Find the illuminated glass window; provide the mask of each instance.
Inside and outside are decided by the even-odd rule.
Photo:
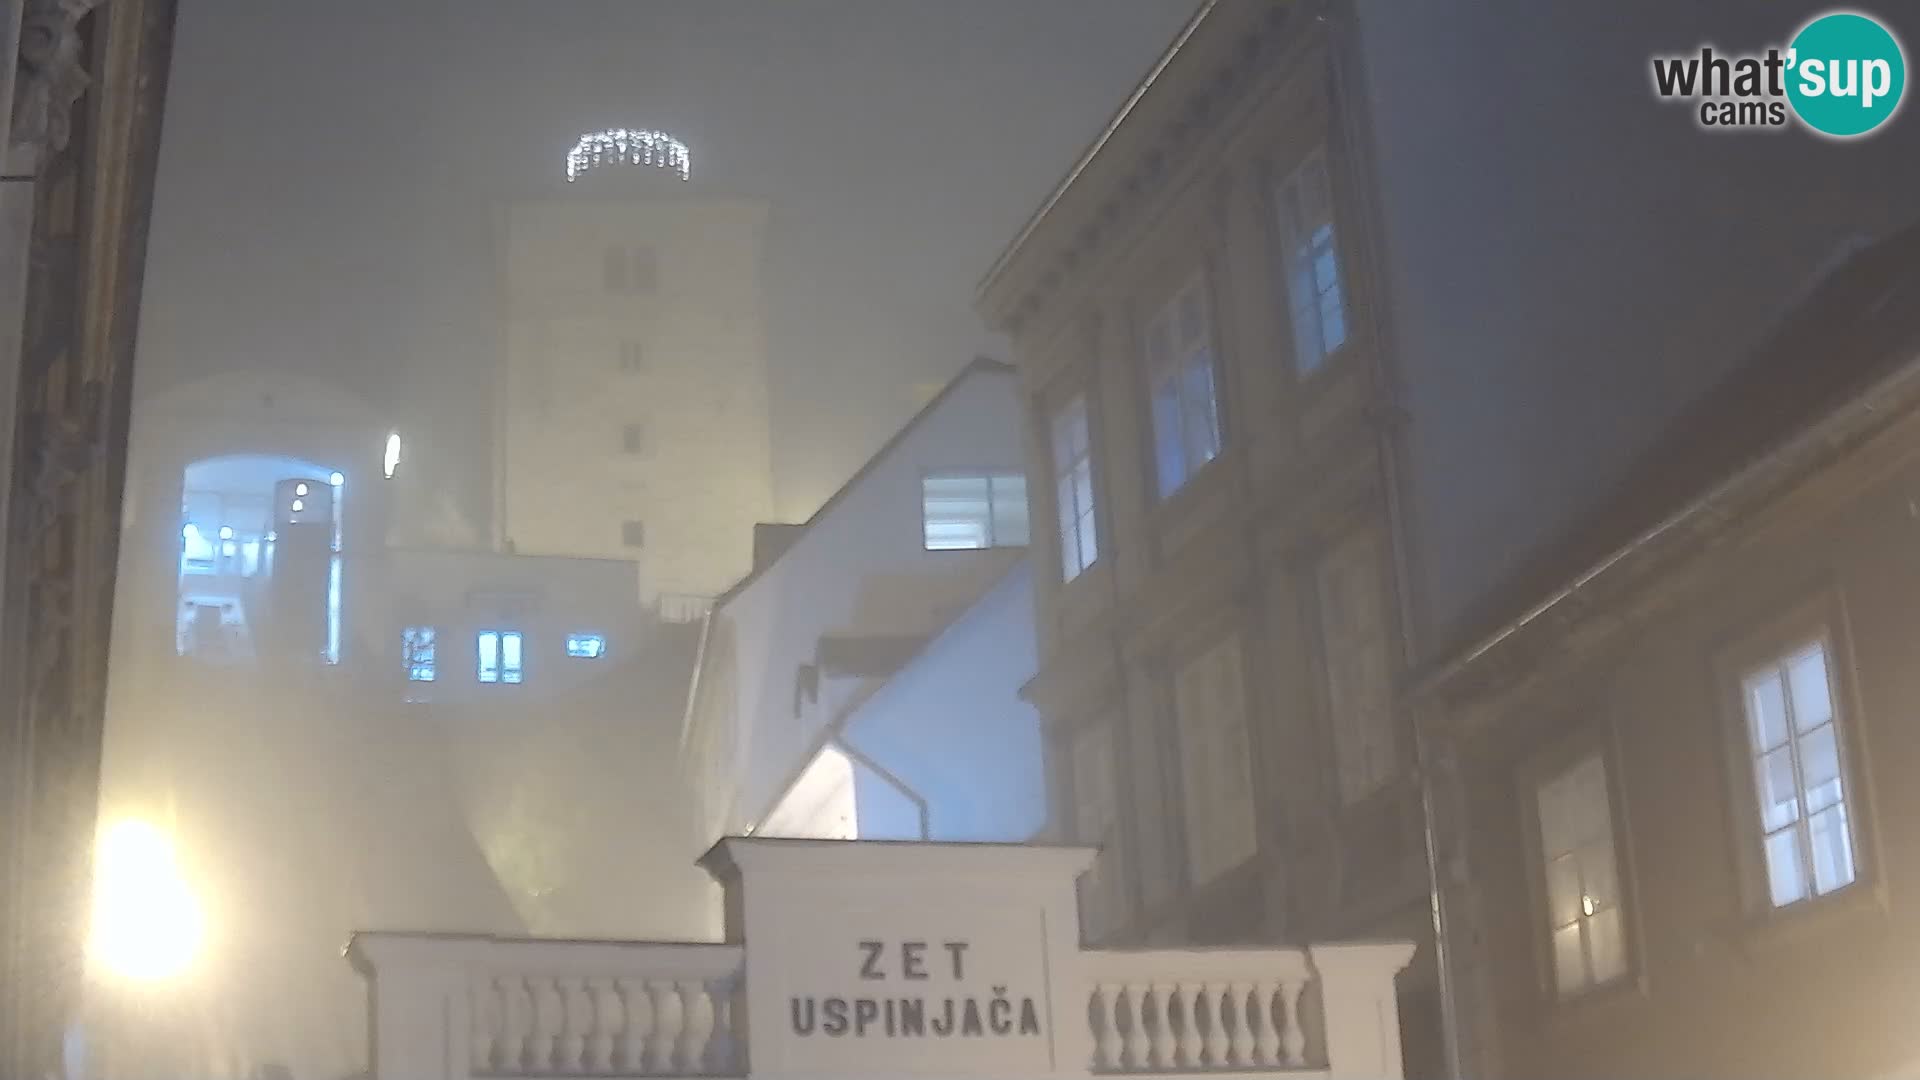
[[[1329,180],[1324,155],[1317,152],[1281,183],[1275,199],[1289,307],[1295,342],[1294,348],[1296,372],[1303,376],[1314,374],[1347,341],[1347,319]]]
[[[1095,517],[1089,416],[1085,395],[1077,395],[1051,418],[1052,460],[1057,508],[1063,580],[1072,580],[1095,561],[1098,552]]]
[[[435,682],[436,630],[431,627],[408,627],[403,632],[403,666],[409,682]]]
[[[1021,473],[993,473],[989,474],[940,474],[923,477],[923,515],[925,550],[959,550],[1026,545],[1030,540],[1025,478]]]
[[[1549,948],[1557,995],[1567,998],[1626,976],[1628,964],[1620,884],[1612,826],[1612,813],[1605,760],[1595,752],[1537,786],[1535,798]]]
[[[603,635],[593,634],[569,634],[566,641],[567,654],[570,658],[599,659],[605,655],[606,641]]]
[[[522,634],[516,631],[489,631],[481,631],[478,636],[478,681],[487,684],[518,684],[522,682],[523,670]]]
[[[1222,443],[1208,297],[1201,277],[1197,276],[1146,323],[1145,334],[1146,366],[1150,396],[1159,495],[1164,499],[1180,489],[1198,470],[1220,454]]]
[[[1844,765],[1840,712],[1830,679],[1829,649],[1824,637],[1806,642],[1745,673],[1741,685],[1749,767],[1756,791],[1757,831],[1764,861],[1767,894],[1774,909],[1833,893],[1857,880],[1852,818]]]

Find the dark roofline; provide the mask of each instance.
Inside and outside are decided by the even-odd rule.
[[[1204,0],[1141,81],[1031,216],[976,285],[976,297],[983,296],[1006,270],[1032,235],[1119,130],[1136,107],[1217,5],[1218,0]]]
[[[1471,620],[1465,637],[1440,653],[1408,683],[1415,698],[1438,691],[1537,622],[1626,570],[1666,536],[1677,534],[1762,485],[1778,466],[1804,460],[1843,431],[1869,423],[1876,414],[1907,407],[1920,373],[1920,321],[1904,301],[1920,293],[1920,224],[1914,224],[1852,257],[1818,283],[1800,305],[1788,313],[1743,364],[1667,425],[1667,431],[1635,459],[1613,493],[1561,537],[1614,535],[1614,542],[1575,561],[1547,557],[1520,571],[1485,610],[1496,617]],[[1725,430],[1723,423],[1729,400],[1747,417],[1749,430]],[[1813,357],[1820,358],[1819,379],[1782,382],[1783,374],[1799,374]]]
[[[833,509],[913,431],[947,399],[958,385],[977,373],[1013,375],[1016,371],[1013,365],[987,356],[976,356],[900,428],[804,522],[796,525],[780,556],[763,566],[756,568],[714,599],[713,610],[717,610],[742,592],[767,571],[776,566],[804,539],[805,533]]]

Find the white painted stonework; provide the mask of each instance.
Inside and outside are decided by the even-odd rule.
[[[853,1077],[1028,1078],[1185,1074],[1397,1078],[1402,1075],[1393,979],[1414,951],[1406,942],[1309,946],[1303,949],[1083,950],[1074,887],[1095,853],[1086,848],[729,838],[702,860],[726,892],[726,942],[714,944],[505,940],[479,936],[372,932],[356,935],[348,955],[369,982],[373,1028],[370,1057],[377,1080],[466,1080],[478,1077],[738,1077],[816,1080]]]

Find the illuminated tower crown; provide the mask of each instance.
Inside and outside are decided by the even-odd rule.
[[[643,166],[676,171],[682,181],[690,179],[690,154],[685,144],[663,131],[614,129],[583,134],[566,157],[566,172],[568,183],[574,182],[589,171],[618,166]]]

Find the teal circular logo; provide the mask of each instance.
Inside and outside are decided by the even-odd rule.
[[[1817,17],[1800,30],[1789,45],[1788,100],[1799,119],[1814,131],[1833,138],[1851,138],[1869,134],[1893,117],[1902,102],[1905,86],[1905,58],[1899,42],[1887,28],[1873,18],[1853,12],[1836,12]]]

